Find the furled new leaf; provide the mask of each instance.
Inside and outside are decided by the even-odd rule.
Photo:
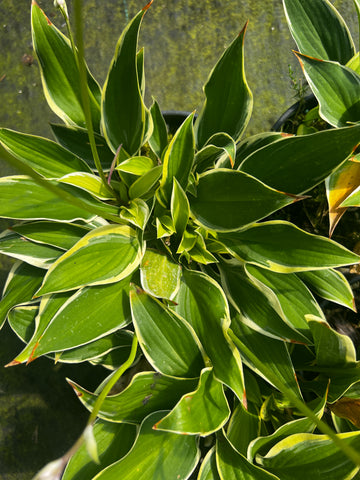
[[[223,132],[229,134],[235,141],[239,140],[247,125],[250,119],[253,103],[252,94],[249,88],[245,77],[244,66],[244,38],[246,29],[246,25],[240,33],[225,51],[213,70],[204,88],[206,98],[201,111],[195,124],[195,130],[196,142],[199,148],[202,148],[211,136],[219,132]]]

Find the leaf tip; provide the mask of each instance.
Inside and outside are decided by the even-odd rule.
[[[21,362],[15,359],[13,360],[7,364],[3,366],[6,367],[4,368],[15,366],[21,364]]]
[[[142,9],[143,12],[145,12],[149,9],[153,2],[153,0],[150,0],[147,5],[145,5]]]

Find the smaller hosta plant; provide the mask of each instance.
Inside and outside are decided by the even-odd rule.
[[[171,137],[157,102],[147,108],[144,101],[144,51],[137,46],[139,27],[149,5],[138,13],[121,34],[104,84],[101,88],[84,64],[80,2],[74,2],[77,43],[75,47],[64,2],[58,2],[69,29],[69,38],[62,35],[34,1],[32,7],[32,33],[46,99],[63,124],[51,125],[57,142],[1,128],[0,132],[1,156],[21,171],[21,175],[0,178],[0,216],[12,220],[12,227],[0,234],[0,252],[18,259],[9,275],[0,305],[1,325],[6,321],[26,345],[8,364],[29,363],[44,355],[62,363],[90,362],[108,369],[108,375],[94,393],[69,380],[83,405],[91,412],[88,425],[76,444],[62,458],[46,466],[37,478],[60,478],[66,464],[63,480],[152,479],[300,479],[316,470],[318,479],[351,479],[358,473],[360,438],[357,416],[351,414],[358,403],[360,374],[353,341],[331,329],[317,301],[320,297],[354,309],[353,295],[345,278],[335,267],[358,263],[360,258],[336,242],[306,232],[290,222],[266,219],[271,214],[305,198],[305,194],[343,164],[359,142],[360,126],[346,126],[300,137],[265,132],[242,140],[252,109],[252,97],[244,73],[244,28],[224,52],[204,86],[205,102],[196,119],[192,112]],[[327,403],[333,413],[326,423],[321,420]],[[116,383],[130,366],[125,384]]]
[[[302,0],[282,0],[289,28],[299,50],[296,54],[300,63],[309,86],[317,100],[318,106],[306,115],[300,129],[300,133],[307,133],[315,128],[319,129],[331,127],[339,128],[360,122],[360,105],[359,101],[360,87],[360,55],[347,25],[341,15],[328,0],[314,0],[310,2]],[[326,180],[326,190],[329,208],[329,230],[331,235],[342,216],[349,207],[360,207],[360,155],[355,155],[350,158]],[[360,0],[352,0],[353,5],[360,20]]]

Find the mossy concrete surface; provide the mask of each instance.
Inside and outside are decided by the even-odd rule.
[[[155,0],[144,19],[139,44],[145,46],[145,61],[148,105],[154,95],[163,110],[177,109],[191,111],[199,108],[203,99],[202,87],[210,71],[225,48],[249,20],[245,43],[245,62],[247,79],[254,96],[254,113],[246,135],[268,130],[280,114],[294,101],[287,67],[291,64],[296,76],[302,76],[291,50],[295,47],[287,28],[280,0]],[[2,369],[22,348],[21,343],[8,328],[0,336],[0,480],[28,480],[45,463],[65,452],[75,439],[85,422],[87,414],[63,379],[68,375],[91,389],[94,367],[54,366],[48,359],[40,359],[27,367],[21,366]],[[30,28],[30,0],[0,0],[0,90],[1,96],[0,125],[28,133],[52,137],[48,123],[58,120],[47,106],[42,92],[38,66],[32,50]],[[86,56],[91,70],[100,83],[104,81],[117,39],[127,21],[145,4],[147,0],[110,0],[106,1],[84,0]],[[339,0],[333,2],[343,15],[357,38],[356,16],[352,0]],[[37,0],[52,21],[65,32],[63,20],[53,5],[53,0]],[[2,256],[2,281],[10,262]],[[0,175],[6,174],[12,170],[1,162]]]

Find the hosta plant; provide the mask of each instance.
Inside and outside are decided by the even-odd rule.
[[[296,54],[301,65],[308,84],[318,103],[317,107],[306,113],[299,127],[302,134],[320,129],[332,127],[340,128],[360,121],[360,106],[359,102],[360,86],[360,60],[359,45],[356,47],[349,29],[341,15],[328,0],[283,0],[284,9],[290,30],[299,50]],[[329,210],[329,229],[331,235],[342,216],[349,207],[360,207],[360,156],[353,156],[331,175],[326,179],[326,188]],[[356,11],[360,19],[360,0],[352,0]]]
[[[72,480],[207,479],[294,480],[315,474],[318,479],[344,480],[356,477],[360,464],[359,406],[360,374],[356,348],[350,338],[331,329],[318,302],[322,298],[354,310],[354,298],[346,278],[336,268],[358,263],[360,257],[333,240],[304,231],[293,223],[269,218],[273,213],[305,198],[308,192],[344,164],[357,146],[360,136],[360,125],[343,126],[305,136],[291,136],[268,132],[242,139],[252,111],[252,95],[244,74],[244,27],[217,62],[204,87],[205,101],[197,116],[192,112],[171,136],[158,104],[145,105],[144,51],[137,46],[139,28],[150,3],[131,20],[119,38],[104,86],[99,86],[84,62],[80,0],[73,3],[76,36],[72,35],[65,3],[57,1],[68,27],[68,38],[62,35],[33,0],[31,16],[33,40],[46,100],[64,123],[52,125],[55,141],[0,128],[0,155],[22,173],[0,179],[0,216],[13,220],[0,237],[0,252],[17,259],[6,283],[0,305],[1,324],[6,321],[25,344],[22,352],[15,352],[8,366],[31,362],[44,355],[57,362],[87,362],[104,366],[104,380],[93,393],[72,380],[68,381],[89,413],[89,422],[74,446],[61,458],[46,466],[36,478]]]

